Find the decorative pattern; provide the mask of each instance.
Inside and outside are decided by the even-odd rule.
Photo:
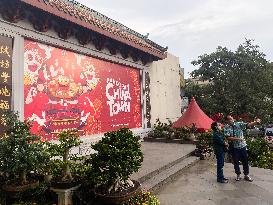
[[[54,24],[54,29],[58,34],[59,37],[66,40],[73,35],[76,37],[81,45],[85,45],[91,42],[94,44],[95,48],[100,51],[107,47],[111,55],[115,55],[119,52],[124,59],[131,57],[134,62],[141,61],[145,65],[150,62],[161,59],[165,55],[166,49],[161,47],[140,34],[109,18],[74,1],[68,0],[32,0],[34,1],[15,0],[11,1],[7,0],[2,0],[0,3],[0,11],[4,19],[15,24],[26,17],[25,13],[26,9],[28,14],[28,19],[33,26],[34,29],[40,32],[47,32]],[[67,19],[65,15],[71,18],[71,16],[77,18],[77,22],[81,21],[97,27],[103,30],[103,32],[91,30],[88,29],[88,26],[83,26],[79,24],[73,23]],[[127,45],[126,42],[115,40],[112,36],[108,36],[107,33],[109,34],[121,37],[126,40],[130,41],[146,49],[140,49],[142,48]],[[49,12],[49,9],[53,9],[57,9],[59,16],[54,15]],[[37,6],[32,7],[28,5],[36,4],[43,5],[42,10],[37,8]],[[153,52],[151,53],[147,52],[147,49]],[[28,4],[20,3],[22,1]]]
[[[147,43],[145,36],[142,35],[119,23],[107,17],[102,14],[91,9],[75,1],[71,0],[43,0],[46,6],[50,6],[57,9],[61,12],[68,13],[72,16],[83,21],[94,25],[106,31],[114,34],[131,41],[142,46],[158,52],[164,51],[164,48],[149,40]],[[32,0],[37,1],[39,0]]]
[[[18,0],[11,1],[9,0],[1,0],[0,4],[0,8],[2,15],[3,19],[4,19],[10,22],[15,23],[19,22],[20,20],[24,19],[25,15],[23,6],[18,1]]]
[[[66,40],[67,39],[74,33],[72,33],[73,31],[73,24],[67,21],[63,20],[60,19],[58,25],[55,26],[55,29],[58,34],[59,37]]]
[[[129,56],[129,48],[126,46],[120,46],[119,51],[120,49],[121,56],[125,59],[127,59]]]
[[[106,36],[113,35],[121,38],[125,40],[133,43],[139,46],[147,49],[160,56],[164,56],[167,49],[163,47],[148,39],[147,36],[142,35],[133,30],[114,20],[106,16],[83,5],[73,0],[19,0],[21,1],[44,10],[50,13],[57,15],[62,18],[70,17],[70,19],[73,18],[73,22],[77,22],[76,24],[80,25],[84,27],[84,25],[91,25],[97,28],[96,31],[101,34]]]
[[[97,34],[93,34],[95,35],[92,35],[92,41],[96,49],[100,51],[102,50],[105,44],[106,39],[104,39],[106,38]]]
[[[92,32],[88,30],[83,28],[80,28],[77,30],[76,37],[81,45],[84,45],[88,44],[91,40]]]
[[[150,79],[149,72],[145,72],[145,92],[146,108],[146,116],[147,124],[147,128],[151,128],[151,110],[150,95]]]
[[[41,133],[43,140],[48,140],[55,139],[56,135],[63,130],[77,129],[81,135],[91,135],[118,129],[122,127],[134,128],[138,128],[142,126],[141,110],[140,75],[140,71],[136,69],[104,61],[47,45],[25,39],[24,54],[24,112],[25,118],[33,121],[32,133]]]
[[[51,15],[45,12],[39,11],[34,9],[30,16],[30,21],[33,25],[34,29],[41,32],[47,32],[51,27],[52,23],[52,19]]]

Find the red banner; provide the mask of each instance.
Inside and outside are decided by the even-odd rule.
[[[24,114],[26,119],[33,120],[33,133],[41,134],[44,140],[49,140],[54,139],[59,132],[63,130],[77,129],[83,135],[90,135],[118,129],[122,127],[134,128],[141,127],[142,123],[140,101],[140,79],[139,70],[97,59],[32,41],[26,40],[24,48],[24,93],[25,105]]]

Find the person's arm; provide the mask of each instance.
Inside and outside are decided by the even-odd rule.
[[[231,141],[242,141],[245,139],[232,136],[230,136],[226,138],[228,139],[226,140]]]
[[[244,141],[242,140],[244,139],[240,138],[233,136],[233,129],[227,128],[224,129],[224,134],[227,140],[230,141]]]
[[[230,141],[238,141],[239,138],[233,136],[232,129],[228,128],[230,127],[225,127],[224,130],[224,134],[227,140]]]
[[[250,128],[257,124],[258,124],[262,121],[258,118],[256,119],[252,122],[247,124],[247,127]]]

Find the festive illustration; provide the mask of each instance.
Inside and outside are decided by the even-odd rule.
[[[42,134],[44,140],[53,140],[61,130],[78,129],[81,135],[88,135],[95,134],[117,129],[121,127],[136,128],[142,125],[140,94],[140,80],[139,71],[135,69],[86,56],[69,51],[42,44],[37,42],[26,40],[24,47],[24,97],[25,103],[24,112],[25,118],[33,121],[32,133]]]

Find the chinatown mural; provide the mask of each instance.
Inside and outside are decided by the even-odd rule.
[[[137,128],[142,126],[140,94],[140,79],[139,70],[97,59],[54,47],[25,39],[24,48],[24,118],[33,121],[32,133],[40,134],[45,141],[55,139],[58,133],[65,130],[77,129],[81,135],[90,135],[118,129],[119,127]]]

